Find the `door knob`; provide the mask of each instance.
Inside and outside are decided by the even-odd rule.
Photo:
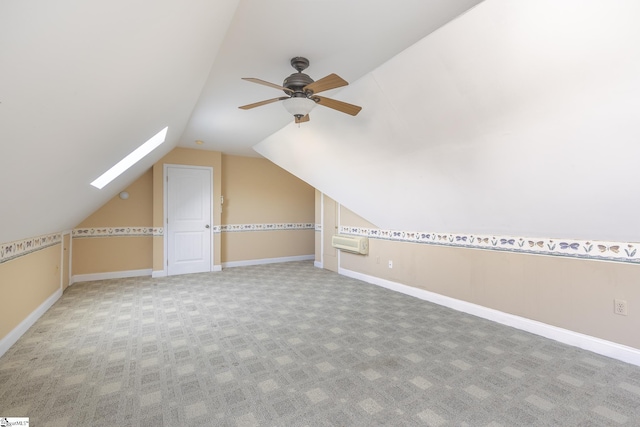
[[[209,228],[211,227],[207,224],[207,225],[204,227],[208,229]]]

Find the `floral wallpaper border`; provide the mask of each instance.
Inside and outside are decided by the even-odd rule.
[[[164,228],[160,227],[100,227],[98,228],[80,228],[72,230],[73,238],[119,237],[159,236],[164,236]],[[315,225],[312,223],[273,223],[269,224],[231,224],[212,227],[214,233],[229,232],[270,231],[279,230],[295,230],[314,229]]]
[[[73,229],[71,233],[74,239],[85,238],[128,237],[144,237],[148,236],[159,237],[164,236],[164,227],[96,227],[94,228],[81,228]],[[2,263],[56,244],[62,242],[62,233],[57,233],[49,235],[31,238],[18,241],[0,244],[0,263]],[[232,224],[213,227],[213,233],[232,232],[272,231],[287,230],[300,230],[313,229],[317,226],[312,223],[272,223],[270,224]]]
[[[569,257],[640,264],[640,243],[627,243],[603,241],[547,238],[533,238],[513,236],[506,236],[435,233],[376,229],[348,226],[340,226],[338,231],[342,234],[365,236],[376,239],[468,248],[514,252]]]
[[[221,226],[221,232],[237,232],[260,231],[294,230],[299,230],[314,229],[315,225],[312,223],[275,223],[271,224],[230,224]]]
[[[72,234],[73,238],[85,238],[108,237],[131,237],[154,236],[163,235],[163,228],[143,227],[100,227],[98,228],[80,228],[72,230]]]
[[[54,234],[47,235],[1,244],[0,245],[0,264],[11,260],[43,249],[61,243],[62,239],[62,233],[56,233]]]
[[[627,243],[589,240],[534,238],[511,236],[435,233],[374,229],[362,227],[340,226],[338,231],[342,234],[359,235],[377,239],[467,248],[569,257],[640,264],[640,243]],[[3,244],[0,244],[0,264],[62,242],[62,233],[56,233]],[[164,229],[160,227],[102,227],[73,229],[72,234],[73,238],[156,236],[160,237],[164,235]],[[213,227],[214,233],[312,229],[316,231],[322,231],[322,225],[310,223],[278,223],[276,224],[231,224]]]

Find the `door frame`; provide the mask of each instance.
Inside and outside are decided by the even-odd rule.
[[[332,236],[339,233],[340,225],[340,212],[341,206],[337,201],[322,193],[322,212],[321,216],[322,220],[322,243],[321,248],[322,254],[321,258],[322,268],[335,272],[339,272],[341,268],[341,251],[334,248],[331,243]],[[333,259],[329,260],[328,257],[325,257],[325,251],[329,248],[335,252],[335,262]],[[326,199],[331,200],[334,206],[332,210],[327,211]],[[330,229],[326,223],[328,220],[332,222],[332,226]]]
[[[163,217],[163,269],[167,277],[169,275],[168,266],[168,195],[168,184],[167,186],[168,172],[169,168],[198,169],[203,170],[207,170],[210,172],[211,182],[210,181],[211,189],[210,200],[211,204],[210,211],[210,223],[211,225],[209,229],[210,239],[210,250],[211,255],[209,272],[215,271],[215,264],[214,266],[215,254],[214,234],[213,232],[215,227],[213,221],[215,216],[214,213],[214,174],[213,167],[207,166],[200,166],[177,164],[171,164],[165,163],[163,166]]]

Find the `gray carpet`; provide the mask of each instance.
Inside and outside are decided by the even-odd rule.
[[[411,426],[415,425],[504,426],[595,426],[640,425],[640,368],[315,268],[309,261],[228,269],[217,273],[179,276],[159,279],[143,278],[113,280],[76,284],[0,359],[0,416],[30,416],[31,426]]]

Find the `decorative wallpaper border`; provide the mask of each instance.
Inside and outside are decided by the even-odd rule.
[[[62,233],[56,233],[54,234],[47,235],[1,244],[0,245],[0,264],[11,260],[43,249],[61,243],[62,239]]]
[[[340,226],[338,231],[342,234],[365,236],[376,239],[469,248],[557,256],[640,264],[640,243],[627,243],[603,241],[566,239],[534,238],[510,236],[434,233],[374,229],[361,227],[345,226]]]
[[[314,229],[315,225],[312,223],[274,223],[270,224],[230,224],[221,226],[221,232],[239,232],[262,231],[291,230],[299,230]]]
[[[97,228],[80,228],[72,230],[72,238],[86,238],[109,237],[135,237],[163,235],[163,228],[143,227],[101,227]]]
[[[376,239],[446,246],[558,256],[640,264],[640,243],[627,243],[589,240],[533,238],[510,236],[434,233],[374,229],[362,227],[340,226],[338,231],[342,234],[365,236]],[[0,264],[62,242],[62,233],[56,233],[7,243],[0,245]],[[164,227],[101,227],[74,229],[72,233],[73,238],[121,237],[149,236],[160,237],[164,235]],[[213,227],[213,233],[289,230],[304,230],[311,229],[322,232],[322,224],[304,223],[278,223],[276,224],[231,224]]]
[[[79,228],[72,231],[73,238],[88,238],[111,237],[136,237],[147,236],[162,237],[164,234],[164,228],[160,227],[101,227],[97,228]],[[231,224],[212,227],[214,233],[229,232],[273,231],[284,230],[297,230],[314,229],[315,225],[312,223],[273,223],[269,224]]]

